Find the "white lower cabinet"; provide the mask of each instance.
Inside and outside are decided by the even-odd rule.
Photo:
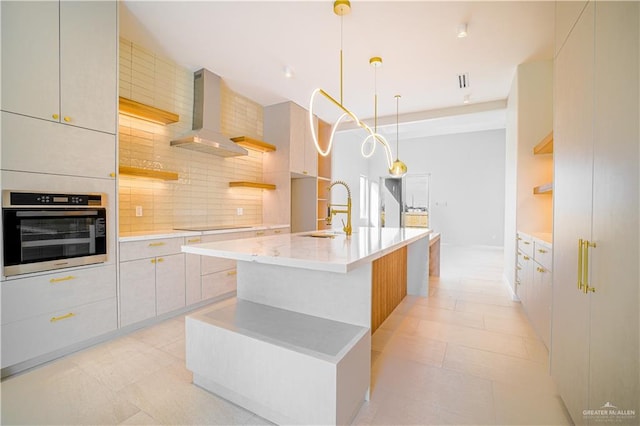
[[[236,270],[234,267],[233,269],[225,270],[202,276],[202,296],[203,300],[209,299],[236,291],[237,286],[236,275]]]
[[[185,279],[185,256],[180,249],[184,238],[163,239],[126,242],[120,242],[121,261],[120,266],[120,327],[132,324],[184,307],[185,303],[186,284]]]
[[[147,319],[154,317],[156,314],[156,306],[155,301],[156,297],[155,280],[155,264],[151,262],[154,258],[123,262],[120,263],[120,326],[122,327]]]
[[[104,265],[91,268],[79,269],[6,281],[2,283],[2,368],[8,367],[112,331],[117,328],[117,310],[115,276],[115,265]]]
[[[521,232],[518,234],[517,273],[517,294],[527,315],[535,330],[546,346],[550,347],[552,304],[552,248],[551,244],[540,239]]]
[[[181,308],[185,306],[185,254],[174,254],[176,255],[167,256],[156,259],[156,268],[155,272],[156,276],[156,314],[159,315]]]

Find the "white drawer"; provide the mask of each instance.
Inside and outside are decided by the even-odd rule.
[[[202,300],[208,299],[228,293],[236,291],[237,288],[236,283],[236,277],[237,273],[235,268],[211,274],[202,276]]]
[[[2,282],[2,325],[47,313],[54,312],[100,300],[116,297],[116,265],[107,265],[98,267],[76,270]]]
[[[236,261],[231,259],[220,258],[209,256],[202,256],[201,261],[201,271],[202,275],[206,275],[237,267],[236,266]]]
[[[124,261],[163,256],[181,253],[181,247],[184,243],[184,238],[178,237],[179,238],[159,239],[138,241],[122,242],[120,244],[120,261]]]
[[[550,270],[552,269],[552,248],[551,244],[544,242],[540,240],[534,240],[534,260],[547,269]]]
[[[529,256],[529,257],[533,257],[533,239],[528,235],[518,231],[517,238],[517,248],[525,254]]]
[[[24,320],[11,323],[2,326],[2,368],[16,364],[33,358],[106,333],[115,330],[117,326],[117,310],[116,297],[64,310],[50,314],[46,314]]]

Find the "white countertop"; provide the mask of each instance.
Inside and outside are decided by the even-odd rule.
[[[218,234],[247,231],[254,231],[274,229],[288,228],[289,225],[261,225],[257,225],[233,228],[228,228],[202,231],[170,230],[145,231],[120,233],[118,242],[141,241],[168,238],[185,237]]]
[[[360,227],[354,231],[353,235],[348,239],[344,233],[336,233],[328,231],[319,233],[334,234],[334,238],[320,238],[310,237],[311,232],[288,234],[181,246],[182,251],[188,253],[261,263],[313,270],[346,273],[413,242],[426,237],[432,232],[428,228],[376,228]]]

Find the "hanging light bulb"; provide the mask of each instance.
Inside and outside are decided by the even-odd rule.
[[[396,101],[396,159],[393,163],[388,172],[394,177],[403,177],[407,172],[407,167],[403,161],[399,160],[399,101],[400,95],[395,95]]]

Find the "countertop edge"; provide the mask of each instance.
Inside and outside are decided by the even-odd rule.
[[[123,242],[142,241],[169,238],[175,238],[220,234],[248,231],[255,231],[277,229],[287,228],[291,226],[287,224],[282,224],[280,225],[258,225],[250,227],[227,228],[218,230],[198,231],[167,230],[159,231],[137,232],[127,236],[127,233],[118,236],[118,242]]]

